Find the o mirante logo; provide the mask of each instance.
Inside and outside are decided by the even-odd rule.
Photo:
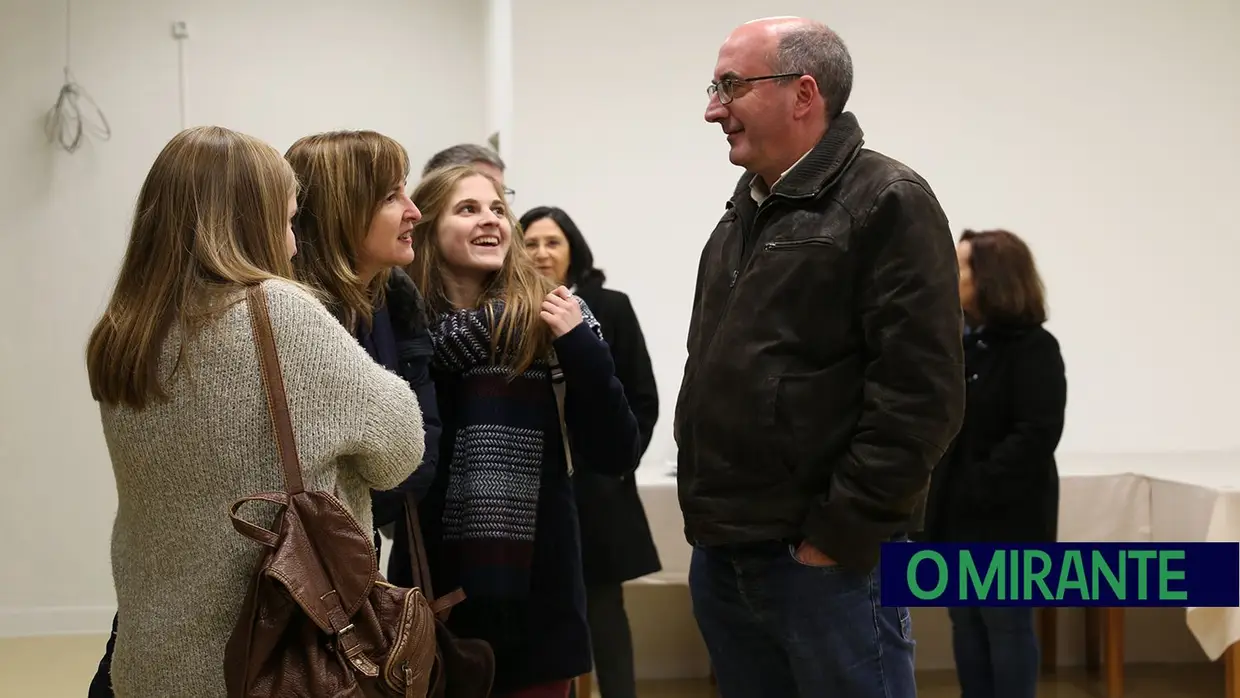
[[[1113,606],[1234,607],[1240,605],[1240,543],[1062,543],[1029,545],[888,543],[883,545],[881,563],[882,603],[888,606]]]

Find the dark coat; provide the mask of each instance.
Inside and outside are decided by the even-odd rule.
[[[385,492],[372,492],[373,519],[376,528],[396,522],[394,538],[399,541],[407,536],[403,513],[405,492],[412,492],[420,499],[434,482],[439,454],[439,441],[442,428],[433,380],[429,368],[433,352],[423,299],[412,279],[400,269],[393,269],[387,285],[383,304],[377,308],[371,331],[359,330],[359,340],[376,361],[404,377],[416,395],[422,412],[425,446],[423,462],[406,481],[393,490]]]
[[[614,477],[583,469],[575,472],[574,482],[581,532],[584,574],[586,585],[619,584],[660,570],[661,566],[645,512],[638,495],[636,480],[633,476]],[[586,302],[599,322],[614,359],[616,377],[622,384],[631,409],[637,420],[641,438],[641,454],[647,450],[659,412],[659,400],[651,361],[639,322],[628,297],[623,293],[596,285],[577,289],[576,293]]]
[[[528,598],[517,599],[470,596],[453,608],[447,624],[458,636],[484,639],[490,643],[496,656],[495,694],[546,682],[570,679],[592,670],[592,655],[587,621],[576,502],[563,450],[552,388],[548,382],[545,449]],[[584,323],[552,342],[565,378],[564,420],[574,447],[574,478],[589,469],[621,478],[637,469],[640,430],[615,371],[615,362],[606,344]],[[458,563],[443,542],[443,518],[457,435],[476,400],[467,400],[462,377],[432,368],[443,428],[439,445],[441,465],[418,508],[434,590],[440,594],[461,587]],[[394,539],[389,580],[398,585],[411,585],[408,543],[402,535]]]
[[[957,262],[951,227],[928,184],[909,167],[864,147],[862,130],[851,112],[833,118],[823,139],[773,187],[770,196],[757,205],[751,195],[752,173],[744,174],[702,252],[689,327],[685,371],[675,416],[679,496],[689,542],[707,546],[766,541],[808,542],[845,567],[867,572],[878,563],[881,543],[921,528],[929,478],[959,429],[965,398]]]
[[[967,396],[964,424],[948,454],[934,471],[923,539],[944,542],[1054,542],[1057,536],[1059,480],[1054,454],[1063,429],[1067,390],[1064,364],[1057,340],[1042,327],[1012,329],[986,328],[965,337]]]

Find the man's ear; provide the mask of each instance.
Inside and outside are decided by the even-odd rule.
[[[805,75],[798,79],[796,89],[796,97],[794,108],[796,116],[803,117],[814,112],[822,100],[821,94],[813,77]]]

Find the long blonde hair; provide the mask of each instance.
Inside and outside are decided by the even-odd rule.
[[[293,221],[300,249],[293,263],[299,279],[329,294],[333,308],[343,322],[350,316],[369,325],[376,305],[381,302],[391,270],[385,269],[366,284],[358,275],[358,255],[372,220],[393,188],[400,186],[409,173],[409,160],[405,149],[395,140],[372,131],[337,131],[304,137],[293,144],[285,154],[301,184],[298,213]]]
[[[220,127],[191,128],[174,136],[158,155],[140,191],[127,249],[109,304],[91,334],[85,356],[93,398],[108,405],[123,404],[138,409],[166,395],[159,383],[159,361],[163,342],[174,323],[179,324],[186,338],[224,306],[216,302],[227,297],[227,291],[277,277],[293,278],[287,243],[289,198],[296,194],[296,180],[290,166],[273,147],[255,138]]]
[[[554,285],[538,273],[524,247],[524,234],[512,211],[505,206],[505,214],[511,230],[510,245],[502,267],[485,282],[481,297],[475,301],[474,308],[485,306],[490,312],[489,300],[503,300],[503,310],[499,317],[489,314],[493,356],[504,356],[512,375],[519,374],[550,351],[552,335],[550,329],[540,317],[541,304]],[[461,181],[476,176],[488,178],[500,198],[504,199],[504,190],[493,178],[470,165],[458,165],[433,171],[419,183],[411,197],[423,215],[413,231],[415,261],[406,269],[424,295],[431,314],[435,316],[454,309],[447,296],[443,273],[445,263],[437,241],[439,224],[452,203],[453,192]]]

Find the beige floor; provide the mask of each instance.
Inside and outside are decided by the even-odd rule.
[[[63,636],[50,638],[0,640],[0,696],[7,698],[83,698],[107,638],[99,636]],[[1132,666],[1128,668],[1126,698],[1220,698],[1224,692],[1221,666],[1216,664]],[[1100,684],[1076,671],[1063,671],[1059,677],[1047,679],[1040,691],[1041,698],[1098,698],[1103,695]],[[716,698],[707,681],[655,681],[643,683],[640,689],[641,698]],[[956,698],[959,694],[950,672],[929,672],[919,677],[919,698]]]
[[[1223,678],[1218,668],[1207,665],[1159,665],[1130,667],[1127,678],[1128,682],[1125,698],[1220,698],[1223,694]],[[1039,689],[1039,698],[1101,698],[1104,694],[1100,684],[1085,677],[1079,672],[1067,672],[1064,676],[1047,680]],[[640,698],[717,698],[706,681],[665,681],[648,683],[640,687]],[[959,690],[950,672],[928,672],[918,677],[919,698],[959,698]]]

